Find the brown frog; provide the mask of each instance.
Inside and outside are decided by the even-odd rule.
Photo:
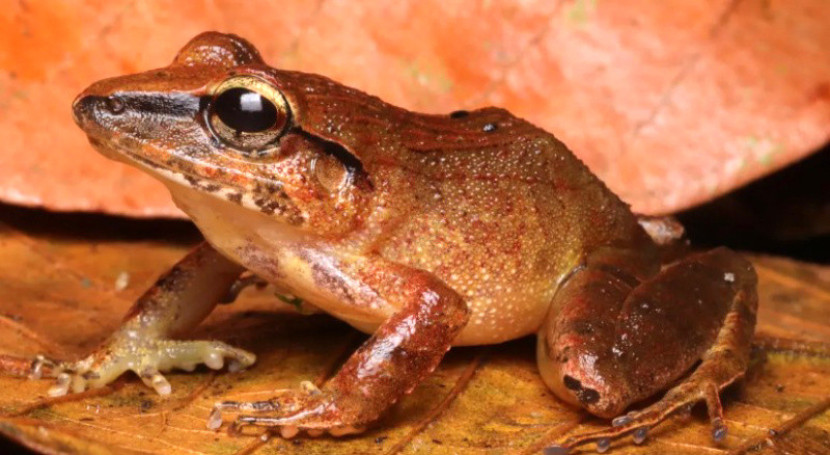
[[[630,433],[638,443],[652,427],[676,411],[705,400],[716,441],[726,434],[718,392],[745,374],[757,305],[755,272],[748,262],[726,248],[666,259],[667,247],[682,242],[658,229],[672,226],[667,220],[638,218],[554,136],[496,107],[435,116],[407,111],[321,76],[270,68],[249,42],[233,35],[210,32],[195,37],[166,68],[95,82],[73,104],[76,121],[101,153],[140,168],[165,183],[179,207],[192,218],[206,239],[138,300],[119,330],[99,349],[78,362],[52,363],[44,359],[34,362],[35,374],[50,370],[58,377],[53,396],[103,386],[130,369],[161,395],[172,391],[162,372],[175,368],[191,370],[198,364],[235,369],[251,366],[255,355],[217,341],[174,341],[172,337],[198,324],[246,271],[371,335],[321,389],[308,385],[265,402],[218,402],[207,426],[219,428],[222,410],[241,411],[234,424],[279,427],[282,436],[355,433],[373,422],[435,369],[450,346],[494,344],[536,333],[540,375],[557,396],[596,415],[614,419],[609,429],[568,438],[550,452],[560,452],[592,440],[604,452],[613,438]],[[668,389],[662,399],[644,409],[622,414],[630,405]]]

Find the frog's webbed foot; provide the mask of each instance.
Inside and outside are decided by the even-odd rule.
[[[104,387],[127,371],[134,371],[145,384],[161,395],[169,395],[172,390],[170,384],[162,374],[173,369],[192,371],[199,364],[204,364],[213,369],[221,369],[227,359],[229,371],[236,371],[250,366],[255,360],[255,355],[244,350],[236,348],[219,341],[187,341],[156,339],[142,339],[127,337],[114,337],[112,341],[85,358],[77,361],[65,362],[57,362],[39,355],[32,363],[32,378],[51,377],[56,378],[56,384],[47,392],[51,396],[61,396],[70,392],[79,393],[87,389]],[[48,374],[44,374],[44,370],[48,370]]]
[[[248,402],[225,401],[216,403],[207,423],[208,428],[218,430],[222,423],[222,411],[241,412],[227,430],[231,433],[238,433],[246,426],[256,426],[273,428],[279,427],[280,435],[285,438],[292,438],[302,430],[311,436],[317,436],[328,433],[334,436],[341,436],[359,433],[365,430],[365,422],[358,423],[360,411],[350,400],[341,398],[330,390],[321,390],[310,382],[304,381],[299,390],[286,390],[271,400]]]

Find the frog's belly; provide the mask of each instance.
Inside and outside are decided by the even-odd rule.
[[[486,228],[475,226],[461,226],[447,222],[441,230],[431,229],[430,225],[442,225],[443,220],[422,216],[410,220],[387,243],[381,253],[388,260],[430,272],[463,297],[471,311],[470,321],[453,344],[470,345],[498,343],[535,333],[544,321],[560,280],[579,260],[578,255],[552,251],[552,242],[542,236],[541,229],[526,229],[519,234],[492,225]]]
[[[499,296],[468,300],[467,303],[471,310],[470,320],[454,342],[454,346],[491,344],[503,342],[536,333],[544,319],[549,308],[550,300],[544,301],[538,297],[523,295],[515,295],[503,294],[500,299]]]
[[[514,272],[492,265],[487,267],[460,269],[464,273],[455,272],[443,273],[444,269],[440,267],[430,271],[446,283],[463,297],[471,312],[468,323],[455,341],[453,345],[473,345],[499,343],[535,333],[544,321],[555,291],[550,279],[537,279],[521,270]]]
[[[375,292],[368,286],[338,271],[336,265],[337,259],[333,252],[327,252],[325,246],[319,244],[320,240],[260,213],[171,183],[170,189],[178,206],[189,215],[211,245],[223,254],[262,278],[274,284],[282,292],[292,294],[363,331],[370,333],[398,309],[387,302],[364,297]],[[347,289],[357,302],[370,302],[365,304],[350,302],[333,294],[331,288]],[[320,286],[320,274],[326,274],[325,278],[334,285]]]
[[[466,301],[471,310],[469,322],[453,342],[453,346],[464,346],[493,344],[507,341],[536,333],[544,319],[550,305],[536,300],[527,301],[507,297],[498,303],[479,300]],[[354,319],[348,312],[339,312],[337,307],[324,304],[317,306],[363,332],[371,335],[388,317],[387,313],[378,312],[374,314],[375,318]]]

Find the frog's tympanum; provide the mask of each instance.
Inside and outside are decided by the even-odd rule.
[[[172,338],[199,323],[222,297],[251,274],[370,335],[329,382],[317,389],[309,384],[265,402],[219,402],[208,419],[209,428],[221,427],[223,411],[239,412],[234,424],[277,427],[285,438],[300,433],[341,435],[358,432],[374,422],[433,371],[451,346],[494,344],[535,333],[540,375],[556,396],[595,415],[613,419],[611,428],[565,439],[554,453],[592,440],[603,451],[615,437],[631,433],[639,443],[649,429],[673,413],[704,400],[716,441],[726,434],[718,392],[745,374],[757,308],[756,276],[749,262],[724,247],[701,253],[665,254],[668,249],[685,241],[672,234],[670,220],[638,218],[553,135],[501,109],[487,108],[435,116],[411,112],[321,76],[270,68],[251,44],[236,36],[210,32],[195,37],[166,68],[98,81],[74,100],[74,117],[99,152],[141,169],[165,183],[178,206],[191,217],[206,239],[142,296],[107,343],[82,361],[61,363],[34,362],[34,370],[56,372],[55,395],[103,386],[130,369],[161,395],[172,391],[162,372],[205,364],[212,368],[246,368],[256,360],[253,354],[218,341],[181,341]],[[667,389],[662,399],[642,409],[623,414],[629,406]]]

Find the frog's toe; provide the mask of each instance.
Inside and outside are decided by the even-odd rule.
[[[172,392],[172,387],[165,377],[157,370],[153,368],[146,368],[139,376],[144,384],[152,388],[160,395],[166,396]]]

